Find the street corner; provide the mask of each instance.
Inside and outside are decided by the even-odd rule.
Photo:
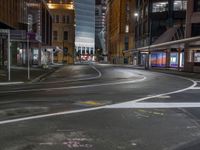
[[[95,107],[102,106],[106,105],[111,104],[111,101],[106,101],[92,100],[87,100],[85,101],[80,101],[75,103],[75,105],[77,105],[85,107]]]

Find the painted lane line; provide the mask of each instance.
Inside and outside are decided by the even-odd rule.
[[[39,115],[35,116],[27,117],[16,119],[7,120],[3,121],[0,121],[0,125],[2,125],[6,124],[19,122],[24,121],[30,120],[37,119],[45,118],[55,116],[65,115],[77,113],[86,112],[97,110],[105,109],[109,109],[117,107],[119,107],[119,108],[126,105],[131,105],[129,106],[136,104],[138,102],[139,102],[149,99],[157,97],[164,96],[176,93],[180,93],[184,91],[188,90],[197,85],[197,82],[193,81],[195,80],[187,79],[193,82],[193,86],[192,84],[190,87],[183,89],[172,92],[165,93],[157,95],[147,97],[138,99],[123,103],[108,105],[97,107],[85,109],[79,110],[67,111],[55,113],[43,115]]]
[[[76,89],[85,88],[97,87],[104,86],[114,85],[129,84],[134,83],[141,82],[147,79],[145,78],[147,77],[143,77],[143,78],[137,80],[129,81],[114,82],[108,83],[93,84],[89,85],[77,86],[66,87],[50,88],[33,89],[22,90],[8,91],[0,91],[0,94],[7,93],[12,93],[27,92],[32,92],[45,91],[60,90]]]
[[[104,107],[109,108],[112,106],[113,107],[121,107],[121,105],[135,105],[135,103],[136,103],[150,99],[157,98],[165,96],[168,96],[174,94],[181,93],[188,90],[193,89],[197,84],[197,82],[193,80],[188,78],[180,77],[181,78],[186,79],[194,83],[189,87],[175,91],[165,93],[156,95],[149,96],[147,97],[141,98],[134,100],[122,103],[115,104],[107,106]]]
[[[25,82],[2,82],[1,81],[0,86],[6,85],[10,85],[23,84]]]
[[[200,108],[200,103],[181,103],[183,102],[177,103],[162,103],[156,102],[158,103],[151,102],[143,103],[145,102],[141,102],[139,103],[129,103],[118,105],[114,105],[108,106],[105,108],[114,109],[122,109],[127,108],[125,109],[133,108],[148,109],[154,109],[158,108],[156,109],[163,108],[161,109],[172,108]]]
[[[77,113],[86,112],[97,110],[106,109],[110,109],[112,107],[120,107],[122,105],[127,105],[125,104],[131,105],[136,104],[134,103],[140,102],[145,100],[154,98],[164,96],[173,94],[178,93],[179,93],[189,90],[197,85],[197,82],[191,79],[183,77],[178,77],[180,78],[188,80],[192,82],[193,82],[193,86],[192,84],[190,87],[175,91],[161,94],[156,95],[142,98],[134,100],[128,102],[115,104],[102,106],[98,107],[91,108],[79,110],[67,111],[55,113],[43,115],[39,115],[35,116],[21,118],[8,120],[2,121],[0,121],[0,125],[2,125],[6,124],[19,122],[24,121],[30,120],[37,119],[45,118],[55,116],[65,115]],[[144,79],[145,81],[145,76]]]
[[[39,119],[44,118],[57,116],[64,115],[73,114],[78,113],[91,111],[103,109],[104,107],[103,105],[102,107],[98,107],[85,109],[77,110],[67,111],[55,113],[50,114],[40,115],[28,117],[21,118],[8,120],[2,121],[0,121],[0,125],[8,124],[10,123],[14,123],[18,122],[31,120],[35,119]]]
[[[194,88],[190,88],[193,90],[200,90],[200,87],[192,87]]]

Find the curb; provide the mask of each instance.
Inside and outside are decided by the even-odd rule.
[[[37,77],[29,82],[27,83],[34,83],[39,82],[43,80],[49,75],[53,73],[59,69],[63,67],[62,65],[62,67],[52,68],[54,69],[49,69],[49,71],[48,72],[41,75]]]

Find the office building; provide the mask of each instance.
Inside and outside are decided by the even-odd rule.
[[[69,64],[73,64],[74,62],[75,49],[74,45],[75,39],[75,34],[74,9],[74,5],[73,1],[70,0],[66,1],[58,0],[60,1],[53,0],[49,0],[49,1],[47,4],[47,5],[50,10],[51,15],[53,16],[52,31],[53,35],[52,40],[52,47],[50,51],[52,52],[53,49],[54,53],[54,61],[59,63],[63,62]]]
[[[108,57],[110,62],[116,64],[126,64],[128,63],[132,64],[135,62],[133,56],[134,55],[130,55],[126,52],[132,49],[134,49],[135,45],[134,30],[134,18],[135,4],[135,0],[108,0],[106,6],[107,4],[106,17],[106,47],[108,51]]]
[[[95,0],[75,0],[75,20],[76,24],[75,31],[75,43],[77,60],[82,61],[88,61],[95,60]]]

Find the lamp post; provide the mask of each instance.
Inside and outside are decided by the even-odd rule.
[[[139,56],[139,52],[137,50],[137,42],[135,39],[136,45],[135,43],[136,54],[137,52],[136,57],[137,61],[136,62],[136,66],[138,64]],[[134,16],[136,20],[135,23],[136,21],[139,27],[139,21],[138,23],[139,18],[139,14],[140,13],[136,12],[135,11]],[[135,59],[135,55],[133,51],[133,65],[135,61],[134,62]],[[137,38],[136,38],[138,41],[139,30],[135,31],[137,32]],[[135,27],[134,26],[134,28],[135,28]]]
[[[30,40],[29,37],[30,39],[29,34],[31,32],[32,28],[32,16],[28,14],[28,5],[26,5],[27,20],[27,32],[28,30],[27,35],[27,77],[29,81],[30,79],[30,51],[29,44]]]

